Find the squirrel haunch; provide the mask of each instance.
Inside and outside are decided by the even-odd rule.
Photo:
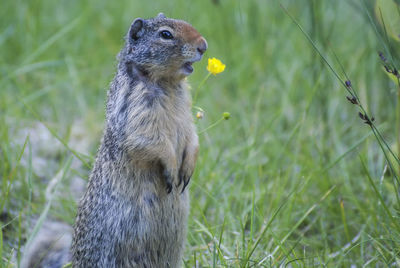
[[[74,267],[180,267],[185,240],[189,202],[188,193],[185,189],[194,171],[198,148],[198,139],[191,114],[191,102],[185,77],[193,72],[192,64],[200,60],[207,47],[207,42],[194,28],[184,21],[167,18],[161,14],[154,19],[136,19],[132,24],[126,37],[126,42],[118,57],[118,70],[108,92],[106,124],[102,140],[86,191],[79,205],[74,231],[72,246],[72,263]]]

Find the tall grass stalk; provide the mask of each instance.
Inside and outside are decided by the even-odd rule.
[[[318,48],[308,34],[304,30],[294,17],[281,5],[282,8],[297,26],[310,43],[315,51],[316,51],[332,72],[339,81],[350,95],[348,99],[351,103],[357,105],[360,109],[359,116],[371,129],[381,149],[390,168],[392,176],[395,178],[396,182],[400,185],[400,183],[397,170],[395,170],[389,157],[386,151],[388,151],[392,157],[396,160],[398,166],[400,164],[400,160],[398,156],[392,150],[374,123],[375,119],[368,114],[361,101],[350,80],[346,73],[345,75],[347,79],[345,82],[338,74],[326,58]],[[342,65],[337,57],[336,58],[341,67]],[[399,188],[394,185],[395,189]]]

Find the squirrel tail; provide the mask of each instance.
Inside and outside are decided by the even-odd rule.
[[[71,260],[70,248],[72,241],[72,227],[64,223],[52,221],[48,221],[43,223],[42,227],[30,244],[25,247],[20,267],[25,268],[31,267],[42,268],[61,268]]]

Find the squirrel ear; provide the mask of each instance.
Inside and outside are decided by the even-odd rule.
[[[134,21],[131,25],[129,32],[129,37],[133,39],[134,40],[138,40],[141,34],[140,33],[141,29],[142,30],[144,24],[144,20],[140,18],[138,18],[134,20]]]
[[[161,19],[165,19],[166,17],[162,12],[158,14],[157,17],[157,18]]]

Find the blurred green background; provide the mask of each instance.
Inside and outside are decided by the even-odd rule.
[[[391,147],[396,152],[399,126],[398,83],[384,69],[377,51],[382,51],[392,67],[398,64],[400,26],[398,7],[392,0],[370,1],[342,0],[338,1],[304,0],[263,1],[259,0],[146,1],[97,1],[3,0],[0,12],[0,136],[1,216],[0,256],[4,266],[17,266],[22,247],[33,234],[34,221],[40,216],[73,224],[77,197],[87,178],[100,141],[105,118],[104,112],[107,88],[116,70],[116,56],[123,44],[123,38],[134,18],[154,17],[161,11],[167,16],[188,21],[208,40],[209,48],[202,62],[195,64],[195,73],[188,78],[194,90],[207,74],[207,57],[215,57],[226,63],[226,70],[216,76],[211,76],[199,92],[196,104],[206,111],[204,118],[196,122],[199,132],[220,119],[223,112],[230,112],[231,118],[200,134],[201,148],[195,174],[190,183],[191,205],[187,246],[184,258],[185,267],[267,267],[290,265],[294,267],[314,266],[343,267],[368,265],[382,267],[400,265],[399,206],[398,185],[370,128],[357,115],[358,109],[346,100],[346,91],[280,5],[286,8],[309,35],[343,80],[347,79],[333,53],[338,57],[367,111],[374,116],[376,126]]]

